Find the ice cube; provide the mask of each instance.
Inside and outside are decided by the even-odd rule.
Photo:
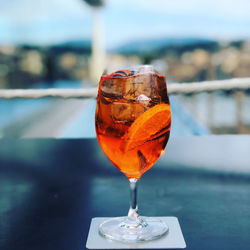
[[[138,96],[142,94],[146,96],[150,97],[152,96],[152,92],[154,92],[156,85],[156,79],[155,75],[151,74],[139,74],[134,77],[135,92],[135,96]]]
[[[123,123],[127,122],[131,122],[133,121],[140,115],[144,112],[144,107],[142,104],[134,103],[128,103],[114,102],[111,107],[112,118],[117,122],[123,122]]]
[[[148,104],[151,100],[152,99],[143,94],[140,94],[136,99],[136,101],[142,104],[147,106]]]

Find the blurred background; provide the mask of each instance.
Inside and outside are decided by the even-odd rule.
[[[250,4],[248,0],[219,1],[178,0],[174,1],[164,0],[63,0],[18,0],[6,1],[0,0],[0,89],[31,88],[85,88],[96,87],[100,76],[105,66],[121,68],[139,64],[152,64],[162,73],[166,75],[168,83],[198,82],[208,80],[250,77],[250,17],[249,12]],[[95,100],[61,100],[49,98],[34,100],[13,99],[9,100],[0,99],[0,137],[45,137],[68,138],[95,137],[94,124]],[[250,130],[250,114],[248,110],[250,99],[248,91],[243,92],[221,91],[219,92],[171,96],[173,116],[172,136],[220,134],[248,134]]]

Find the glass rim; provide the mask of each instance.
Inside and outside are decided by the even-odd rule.
[[[120,67],[106,67],[103,72],[101,76],[101,78],[105,78],[110,76],[115,73],[119,73],[123,72],[127,75],[112,76],[112,78],[125,78],[137,76],[137,75],[154,74],[158,75],[160,77],[167,77],[166,75],[159,73],[155,67],[155,66],[148,64],[142,65],[144,64],[139,64],[141,65],[135,65],[127,67],[122,68]],[[132,74],[128,74],[124,72],[128,71],[132,72]]]

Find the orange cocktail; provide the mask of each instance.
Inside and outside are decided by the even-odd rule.
[[[165,77],[152,72],[139,72],[131,74],[127,69],[107,76],[103,76],[100,82],[97,102],[96,119],[96,130],[98,139],[101,147],[104,152],[116,167],[122,171],[128,178],[135,178],[139,179],[143,173],[149,169],[156,161],[164,150],[169,137],[171,121],[171,115],[165,80]]]
[[[96,115],[96,131],[98,140],[101,147],[104,152],[114,165],[128,177],[130,185],[130,209],[127,217],[120,217],[111,219],[104,222],[99,226],[99,230],[100,234],[107,238],[124,242],[137,242],[156,239],[165,234],[168,230],[167,225],[159,219],[139,217],[136,197],[137,183],[143,173],[152,167],[162,153],[166,145],[169,138],[171,123],[171,114],[166,84],[165,77],[155,72],[152,66],[138,66],[130,70],[120,70],[110,74],[104,74],[100,80],[97,100]]]

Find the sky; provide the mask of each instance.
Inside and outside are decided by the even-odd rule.
[[[250,39],[250,0],[244,0],[147,0],[106,0],[101,12],[106,48],[113,48],[134,40],[163,38],[174,37],[194,37],[207,38],[219,40],[242,39]],[[50,44],[73,40],[87,40],[91,39],[92,16],[92,9],[82,0],[0,0],[0,44],[27,43]]]

